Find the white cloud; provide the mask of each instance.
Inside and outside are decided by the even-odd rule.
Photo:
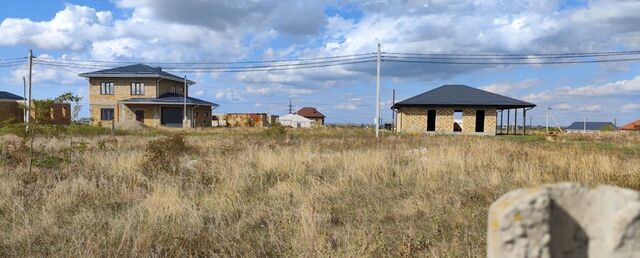
[[[601,85],[591,85],[579,87],[570,87],[566,86],[544,91],[537,93],[532,93],[524,97],[525,100],[530,101],[542,101],[566,98],[567,97],[591,97],[614,96],[628,96],[631,94],[640,95],[640,75],[634,78],[629,80],[624,80],[608,83]]]
[[[215,98],[217,99],[221,99],[238,102],[244,102],[245,100],[239,92],[239,91],[233,88],[224,88],[226,89],[221,89],[216,92],[215,94]]]
[[[67,5],[64,10],[57,13],[54,18],[49,21],[37,22],[27,19],[7,18],[0,23],[0,45],[10,45],[23,44],[34,45],[40,48],[51,49],[60,49],[83,50],[91,41],[102,39],[107,35],[108,28],[112,19],[112,14],[108,11],[97,11],[91,8],[85,6]]]
[[[281,93],[289,95],[303,95],[312,94],[316,90],[291,87],[289,87],[279,84],[275,84],[270,86],[248,86],[245,88],[246,92],[251,94],[266,95],[277,93]]]
[[[540,80],[528,79],[530,80],[525,80],[520,82],[512,83],[495,83],[479,87],[480,88],[487,91],[493,92],[499,94],[506,94],[519,89],[527,89],[531,88],[540,84]]]
[[[621,110],[626,111],[631,111],[640,110],[640,103],[629,103],[622,106]]]

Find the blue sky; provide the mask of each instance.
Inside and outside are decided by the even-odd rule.
[[[67,1],[3,0],[0,9],[0,59],[25,56],[30,47],[40,57],[151,62],[204,62],[262,60],[358,54],[375,51],[377,41],[386,52],[442,53],[553,53],[640,50],[640,2],[619,0],[523,1],[437,0],[377,1],[242,1],[184,1],[162,0]],[[562,126],[586,118],[591,121],[616,121],[620,124],[640,118],[640,63],[623,63],[534,66],[467,66],[382,63],[383,121],[390,121],[391,90],[396,89],[398,101],[445,84],[465,84],[539,104],[531,113],[535,125],[544,123],[544,108],[549,106],[554,108],[553,114]],[[289,71],[230,74],[182,74],[198,82],[191,92],[194,96],[222,105],[215,112],[265,112],[285,115],[290,97],[295,107],[314,106],[326,115],[328,123],[372,123],[374,114],[375,63],[361,65]],[[76,74],[88,70],[77,68],[65,70],[35,65],[33,95],[37,98],[53,97],[71,90],[86,98],[87,82]],[[0,68],[0,89],[22,95],[22,78],[24,66]],[[86,99],[81,115],[88,115]]]

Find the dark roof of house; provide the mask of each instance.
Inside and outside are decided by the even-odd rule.
[[[85,73],[80,74],[81,77],[85,77],[89,78],[96,77],[111,77],[120,78],[124,77],[151,78],[159,78],[183,82],[184,78],[178,76],[167,72],[163,71],[161,67],[153,67],[143,64],[135,64],[126,66],[96,71]],[[196,83],[188,79],[187,80],[188,84],[192,85]]]
[[[586,122],[586,130],[591,131],[598,131],[603,129],[608,126],[612,127],[610,128],[615,128],[614,124],[610,122]],[[565,129],[570,130],[584,130],[585,128],[585,123],[583,122],[573,122],[570,126]]]
[[[0,91],[0,99],[4,99],[19,100],[24,100],[24,98],[20,96],[4,91]]]
[[[173,93],[166,93],[156,98],[132,98],[120,101],[121,103],[130,104],[154,104],[177,105],[183,105],[185,101],[184,100],[184,96],[179,94]],[[218,104],[191,97],[186,97],[186,105],[199,105],[216,107],[220,106]]]
[[[519,100],[494,93],[463,85],[444,85],[439,87],[402,101],[395,104],[392,108],[395,108],[405,106],[488,106],[495,107],[499,109],[510,108],[516,108],[535,107],[536,105],[531,103]]]
[[[325,118],[325,116],[315,108],[313,107],[304,107],[299,110],[295,113],[306,118]]]
[[[620,129],[625,130],[640,130],[640,120],[636,120],[621,127]]]

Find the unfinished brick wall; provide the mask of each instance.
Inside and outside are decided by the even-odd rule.
[[[426,109],[417,107],[416,108],[410,107],[399,109],[397,114],[396,121],[397,129],[399,132],[418,133],[424,132],[426,129]]]
[[[637,257],[640,253],[640,193],[634,190],[610,186],[591,187],[572,183],[563,183],[532,188],[515,190],[504,195],[492,204],[489,210],[488,223],[487,258],[511,257],[515,258],[572,257],[606,257],[610,258]]]
[[[23,112],[21,108],[20,109],[20,104],[16,101],[0,101],[0,121],[12,121],[19,122],[23,121]]]
[[[462,124],[463,130],[461,134],[472,134],[495,135],[496,119],[496,108],[474,107],[407,107],[398,109],[396,121],[397,129],[400,132],[418,133],[426,132],[427,120],[427,110],[436,110],[436,124],[435,133],[442,133],[446,134],[453,133],[454,115],[454,111],[459,110],[463,111]],[[475,133],[476,110],[485,110],[484,133]]]

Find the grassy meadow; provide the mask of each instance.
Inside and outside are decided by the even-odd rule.
[[[87,132],[68,130],[37,133],[31,151],[29,138],[6,130],[0,136],[0,256],[33,256],[92,257],[115,256],[138,257],[161,256],[326,257],[385,257],[389,256],[430,257],[485,257],[487,209],[494,200],[506,192],[518,188],[563,181],[574,181],[593,185],[606,183],[640,190],[640,134],[606,133],[591,135],[567,135],[548,138],[542,135],[488,137],[403,135],[384,133],[380,140],[376,140],[371,129],[337,128],[297,130],[276,127],[267,129],[233,129],[217,128],[193,130],[185,134],[170,130],[126,132],[120,130],[115,136],[98,129]]]

